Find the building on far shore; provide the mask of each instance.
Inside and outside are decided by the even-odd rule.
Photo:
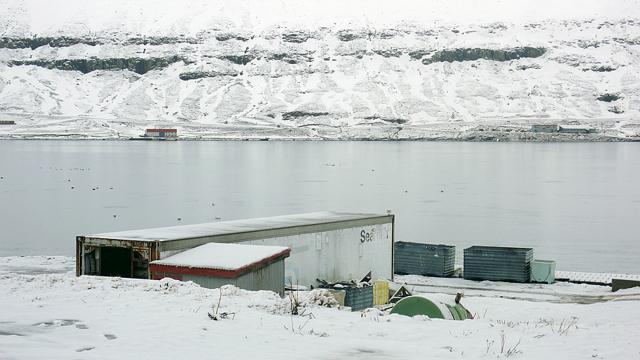
[[[595,133],[595,129],[587,126],[581,125],[560,125],[558,131],[561,133],[585,134],[591,133]]]
[[[554,133],[558,132],[560,127],[556,124],[533,124],[535,125],[531,125],[531,131],[533,132]]]
[[[548,124],[533,124],[530,129],[532,132],[543,133],[554,133],[577,134],[587,134],[596,132],[594,128],[584,125],[570,125]]]
[[[162,140],[177,140],[177,129],[163,128],[152,128],[150,129],[146,129],[145,132],[144,137],[153,139]]]

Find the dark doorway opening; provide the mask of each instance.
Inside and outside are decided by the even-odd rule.
[[[129,278],[132,277],[132,252],[130,248],[116,247],[102,247],[100,255],[100,275],[105,276],[116,276]]]

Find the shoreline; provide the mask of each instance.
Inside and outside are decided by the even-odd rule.
[[[343,123],[339,125],[323,122],[288,124],[265,123],[255,117],[231,122],[203,122],[183,119],[165,120],[96,117],[90,116],[18,114],[0,112],[0,116],[16,123],[11,125],[0,125],[0,140],[74,140],[137,141],[150,139],[142,137],[146,128],[153,127],[177,129],[177,141],[408,141],[431,142],[640,142],[640,122],[632,118],[497,118],[479,118],[472,121],[440,121],[425,123],[419,122],[398,124],[378,120],[361,120],[357,123]]]
[[[461,137],[424,137],[402,138],[397,139],[382,137],[347,137],[343,138],[327,137],[279,137],[259,136],[231,137],[218,136],[204,137],[179,137],[168,142],[182,141],[189,142],[206,142],[210,141],[227,142],[251,141],[290,142],[437,142],[482,143],[500,142],[517,143],[629,143],[640,142],[640,137],[588,136],[533,136],[529,138],[512,138],[504,134],[497,134],[492,136],[478,137],[473,136]],[[0,141],[102,141],[125,142],[134,141],[167,142],[163,139],[147,139],[131,137],[94,137],[83,135],[73,135],[52,134],[48,135],[14,136],[0,135]]]

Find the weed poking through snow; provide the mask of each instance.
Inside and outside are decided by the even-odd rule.
[[[233,320],[235,317],[235,313],[229,313],[225,312],[219,313],[220,306],[222,297],[222,289],[220,289],[219,292],[219,297],[217,305],[213,308],[214,312],[208,312],[208,317],[212,320],[217,321],[219,320],[231,318]]]

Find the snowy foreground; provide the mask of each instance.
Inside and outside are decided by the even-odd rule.
[[[65,0],[4,0],[0,12],[0,120],[15,121],[16,125],[0,125],[0,138],[86,138],[123,139],[140,136],[148,127],[175,127],[183,139],[441,139],[498,141],[507,140],[640,140],[640,0],[615,1],[577,0],[550,1],[460,0],[349,1],[291,0],[238,1],[230,0],[157,1]],[[596,134],[536,134],[529,131],[531,124],[579,125],[596,129]]]
[[[0,359],[190,359],[195,358],[228,359],[342,359],[349,358],[372,359],[386,358],[407,359],[486,359],[503,358],[526,359],[631,359],[640,357],[637,341],[640,336],[640,290],[621,290],[619,300],[588,304],[547,302],[539,299],[521,300],[504,299],[499,291],[467,295],[462,302],[477,316],[474,320],[452,321],[390,315],[374,309],[354,313],[333,308],[324,308],[309,301],[309,294],[300,293],[306,316],[291,316],[289,301],[269,292],[251,292],[224,286],[219,313],[236,313],[225,320],[212,321],[207,314],[218,301],[220,290],[205,289],[193,284],[168,280],[154,281],[91,277],[76,278],[73,273],[73,259],[64,257],[6,257],[0,260]],[[607,292],[607,288],[581,285],[557,284],[550,286],[535,285],[541,290],[552,292],[561,288],[566,292],[597,294]],[[482,283],[488,287],[501,288],[499,283]],[[530,291],[533,285],[523,285],[523,291]]]

